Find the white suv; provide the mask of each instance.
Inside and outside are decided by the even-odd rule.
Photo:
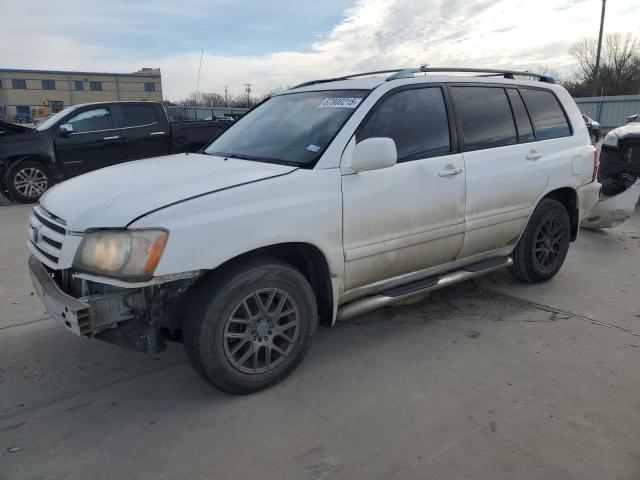
[[[182,340],[193,367],[209,382],[230,393],[249,393],[279,381],[299,363],[309,348],[318,322],[331,324],[414,295],[508,266],[518,279],[530,282],[547,281],[559,271],[580,222],[598,200],[600,186],[595,180],[597,158],[581,113],[567,92],[547,77],[525,73],[473,69],[482,76],[440,76],[423,67],[309,82],[275,96],[253,109],[201,152],[143,160],[107,168],[63,182],[45,194],[29,219],[27,244],[32,254],[29,263],[35,288],[51,316],[73,332],[149,352],[162,350],[165,340]],[[515,80],[523,75],[537,80]]]

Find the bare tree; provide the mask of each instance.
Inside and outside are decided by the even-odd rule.
[[[599,79],[598,83],[599,89],[607,95],[635,94],[640,92],[640,41],[631,33],[624,34],[614,33],[605,36],[598,75]],[[575,43],[570,47],[569,52],[577,62],[578,68],[573,78],[566,83],[567,88],[575,96],[589,96],[594,80],[597,46],[596,39],[586,38]]]

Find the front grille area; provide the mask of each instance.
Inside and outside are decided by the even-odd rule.
[[[38,258],[45,265],[53,269],[57,269],[58,265],[58,261],[66,233],[66,225],[65,221],[57,217],[38,205],[33,208],[27,229],[27,244],[32,254]]]

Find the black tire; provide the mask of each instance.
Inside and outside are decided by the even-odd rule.
[[[46,190],[54,185],[54,180],[52,175],[48,168],[38,161],[30,160],[25,160],[19,162],[12,166],[7,177],[7,188],[12,199],[21,203],[33,203],[38,201],[38,200]],[[31,178],[32,184],[25,180]]]
[[[511,268],[512,274],[520,280],[530,283],[537,283],[549,280],[561,269],[568,251],[571,235],[571,227],[569,215],[563,204],[553,199],[543,199],[536,207],[524,232],[512,254],[514,264]]]
[[[252,257],[226,268],[197,285],[188,314],[185,318],[183,328],[183,340],[187,355],[194,369],[207,381],[221,390],[233,394],[248,394],[277,383],[289,375],[305,356],[311,345],[318,321],[315,295],[306,278],[290,265],[273,258]],[[279,306],[280,311],[298,310],[280,319],[275,312]],[[249,350],[256,352],[243,363],[239,363]],[[297,321],[297,325],[285,331],[278,330]],[[267,308],[259,314],[261,304]],[[239,338],[227,338],[236,334]],[[284,339],[292,337],[293,341]]]

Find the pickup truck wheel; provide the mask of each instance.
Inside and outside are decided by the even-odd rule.
[[[22,203],[32,203],[37,201],[47,189],[51,187],[54,183],[53,178],[48,169],[39,162],[35,161],[22,161],[13,166],[10,170],[8,177],[7,186],[11,195],[12,199]]]
[[[254,258],[224,271],[199,286],[195,301],[183,330],[185,349],[194,368],[204,379],[223,391],[234,394],[244,394],[251,393],[278,382],[287,376],[303,358],[310,347],[317,324],[317,313],[315,296],[311,287],[303,275],[286,263],[273,259],[258,259]]]
[[[544,199],[538,205],[534,211],[525,230],[512,255],[514,263],[511,270],[515,277],[525,282],[534,283],[542,282],[550,279],[558,272],[565,260],[569,247],[571,231],[569,215],[564,205],[554,199]]]

